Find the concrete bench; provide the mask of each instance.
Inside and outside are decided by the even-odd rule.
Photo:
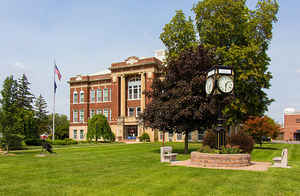
[[[176,157],[177,153],[172,153],[172,148],[171,146],[167,146],[165,147],[161,147],[160,149],[161,157],[160,161],[161,159],[161,162],[167,162],[176,161]]]
[[[286,148],[282,150],[281,157],[277,157],[273,158],[274,163],[273,166],[274,167],[287,168],[291,168],[288,165],[288,149]]]

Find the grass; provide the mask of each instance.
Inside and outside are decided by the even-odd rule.
[[[11,195],[53,195],[57,196],[62,195],[112,195],[116,196],[129,195],[135,195],[139,196],[148,195],[236,195],[280,195],[284,196],[289,195],[300,195],[300,145],[282,144],[265,144],[263,149],[257,148],[252,152],[252,161],[271,161],[273,157],[280,156],[282,148],[288,147],[289,151],[289,163],[292,167],[291,169],[271,168],[266,172],[262,172],[227,170],[219,170],[198,168],[176,167],[172,167],[165,163],[160,163],[159,143],[149,144],[144,144],[109,144],[74,147],[56,148],[56,154],[45,157],[34,157],[40,152],[36,150],[22,151],[14,152],[17,156],[0,156],[0,195],[10,196]],[[183,153],[183,144],[179,143],[172,143],[174,151],[179,153]],[[180,154],[177,159],[181,160],[189,159],[189,155]],[[195,150],[199,148],[199,144],[190,144],[190,151]]]

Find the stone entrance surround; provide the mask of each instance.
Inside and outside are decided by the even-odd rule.
[[[201,153],[195,151],[191,153],[191,163],[195,165],[198,165],[204,167],[242,167],[249,166],[251,163],[251,158],[250,154],[217,154]]]

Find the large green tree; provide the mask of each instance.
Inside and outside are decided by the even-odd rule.
[[[102,139],[105,141],[114,141],[115,139],[115,137],[110,127],[106,117],[105,116],[101,114],[96,114],[98,115],[94,115],[91,119],[88,120],[88,127],[87,138],[89,141],[94,140],[95,140],[97,143],[98,139]]]
[[[188,20],[182,11],[183,10],[177,10],[175,16],[171,19],[170,23],[166,24],[163,29],[163,31],[160,36],[160,38],[166,47],[167,48],[167,52],[168,58],[170,57],[175,58],[179,56],[180,52],[182,52],[184,49],[189,48],[196,45],[196,35],[192,19],[189,16]]]
[[[55,137],[59,139],[62,139],[69,138],[69,121],[66,115],[62,114],[57,114],[56,112],[55,117]],[[53,114],[49,114],[51,115],[48,115],[48,133],[51,134],[52,134],[53,118]],[[42,129],[41,131],[43,131]]]
[[[15,81],[13,77],[14,76],[8,76],[4,81],[3,86],[3,90],[2,88],[1,93],[2,99],[1,97],[0,102],[2,107],[1,112],[1,116],[0,120],[2,136],[1,140],[1,144],[7,151],[7,152],[12,148],[17,148],[21,146],[22,136],[20,132],[19,125],[18,121],[20,121],[18,113],[18,109],[17,88],[18,88],[16,79]]]
[[[268,97],[264,90],[270,88],[270,80],[273,76],[268,70],[271,60],[267,54],[268,49],[272,38],[273,23],[277,21],[277,14],[279,7],[277,0],[259,0],[255,9],[251,11],[246,4],[246,0],[204,0],[199,2],[194,6],[193,10],[196,15],[196,23],[199,36],[199,41],[206,48],[211,49],[216,51],[215,64],[220,64],[233,67],[235,75],[235,88],[234,90],[235,98],[232,103],[227,105],[223,111],[228,118],[228,122],[232,124],[247,120],[248,116],[262,116],[270,104],[273,100]]]
[[[43,98],[41,94],[35,101],[35,118],[37,129],[37,133],[36,133],[38,136],[42,134],[47,131],[48,127],[48,119],[47,112],[48,114],[47,108],[47,104],[44,98]]]

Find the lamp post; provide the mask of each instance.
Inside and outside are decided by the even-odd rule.
[[[218,111],[217,126],[215,129],[217,136],[217,148],[219,149],[220,147],[225,145],[225,138],[226,134],[225,132],[224,123],[225,119],[223,118],[222,111],[223,106],[221,105],[220,101],[220,97],[229,96],[227,95],[233,94],[234,84],[234,75],[232,67],[218,65],[213,67],[207,71],[206,82],[205,88],[207,96],[215,96],[217,99],[217,105]]]

